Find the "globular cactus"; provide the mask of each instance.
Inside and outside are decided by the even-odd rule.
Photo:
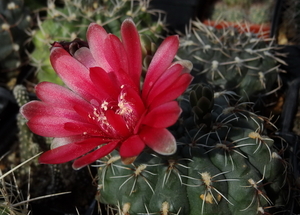
[[[64,5],[59,7],[55,3],[55,1],[50,0],[46,9],[47,15],[45,19],[40,19],[38,23],[38,29],[35,30],[33,40],[35,46],[35,50],[30,56],[31,60],[31,64],[37,68],[37,76],[40,81],[50,81],[62,84],[59,78],[54,73],[50,64],[49,57],[49,49],[52,43],[56,41],[72,41],[77,38],[84,39],[86,38],[86,30],[91,21],[102,25],[107,31],[119,36],[119,26],[125,18],[130,17],[136,22],[139,32],[154,39],[161,37],[160,35],[164,27],[162,19],[152,23],[152,16],[159,14],[157,10],[151,10],[149,7],[149,1],[145,0],[141,0],[93,1],[88,1],[88,2],[81,0],[75,1],[67,0],[63,1]]]
[[[11,81],[15,81],[20,67],[28,62],[28,57],[26,53],[26,49],[30,49],[30,45],[29,41],[31,36],[29,32],[33,25],[32,17],[31,16],[30,11],[24,4],[24,0],[1,0],[0,5],[0,67],[0,83],[6,87],[10,87],[14,85]]]
[[[261,102],[262,98],[269,106],[271,102],[267,101],[266,96],[272,95],[274,96],[281,86],[281,82],[279,76],[279,62],[284,64],[284,61],[276,55],[278,48],[274,44],[273,39],[266,39],[247,31],[247,26],[242,29],[238,29],[234,27],[225,27],[218,29],[212,26],[208,26],[198,21],[193,21],[191,29],[182,39],[180,52],[178,54],[180,58],[187,58],[197,64],[204,65],[198,70],[198,75],[202,74],[206,78],[207,82],[213,85],[217,91],[224,90],[234,91],[237,95],[241,96],[242,101]]]
[[[140,155],[132,165],[122,165],[119,154],[115,152],[98,161],[99,194],[98,200],[103,203],[108,204],[121,214],[131,215],[142,214],[174,214],[191,215],[244,214],[251,215],[272,213],[280,210],[289,201],[286,187],[286,176],[287,164],[279,154],[278,148],[274,145],[274,140],[267,134],[266,125],[271,125],[267,118],[257,115],[250,110],[247,103],[229,104],[234,96],[233,92],[213,93],[210,86],[196,85],[183,98],[180,102],[183,110],[181,117],[176,124],[170,128],[177,140],[178,148],[177,153],[172,156],[160,156],[147,151]]]
[[[271,21],[272,8],[273,6],[272,1],[268,0],[259,1],[255,0],[245,0],[241,1],[229,0],[223,0],[219,1],[215,4],[213,13],[211,17],[212,20],[223,20],[229,22],[245,22],[255,24],[267,24]]]

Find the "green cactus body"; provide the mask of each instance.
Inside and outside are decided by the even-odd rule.
[[[216,214],[253,215],[260,214],[261,211],[272,212],[280,209],[287,201],[287,194],[284,189],[286,176],[286,164],[278,154],[273,139],[268,136],[265,126],[268,121],[263,117],[259,116],[248,110],[248,103],[238,103],[232,107],[229,103],[233,94],[229,92],[214,94],[208,86],[199,85],[192,88],[189,95],[184,96],[181,102],[183,113],[177,124],[170,128],[176,137],[178,144],[178,149],[175,155],[168,157],[153,155],[150,151],[142,153],[132,165],[123,165],[117,152],[99,161],[99,194],[98,198],[100,202],[111,205],[121,213],[130,215],[141,214],[172,214],[195,215],[203,214],[208,215]],[[205,115],[207,120],[198,120]]]
[[[268,0],[259,1],[251,0],[236,1],[228,0],[218,1],[215,5],[213,13],[211,17],[212,20],[223,20],[229,22],[246,22],[254,24],[268,24],[271,19],[272,6],[273,7],[272,1]]]
[[[24,6],[23,0],[2,0],[0,3],[0,39],[1,37],[0,46],[0,79],[1,83],[9,84],[7,83],[17,76],[17,69],[28,61],[26,51],[29,47],[29,43],[30,35],[29,33],[32,26],[32,21],[29,9]]]
[[[31,64],[38,68],[37,74],[39,81],[50,81],[55,83],[62,84],[61,80],[57,76],[54,72],[50,64],[49,57],[49,48],[54,41],[72,41],[77,38],[85,39],[86,37],[85,33],[88,26],[91,22],[94,22],[100,24],[109,32],[118,36],[120,35],[119,29],[122,22],[125,18],[130,17],[134,20],[140,33],[150,36],[153,39],[157,39],[163,28],[163,24],[161,21],[155,22],[151,22],[151,16],[158,12],[152,11],[148,8],[148,1],[138,0],[128,0],[106,1],[91,1],[87,3],[81,0],[75,1],[66,0],[63,7],[59,7],[54,4],[54,1],[48,1],[47,16],[45,19],[39,21],[38,28],[34,34],[33,41],[35,48],[34,52],[30,56],[31,60]]]
[[[239,32],[236,28],[230,27],[221,29],[217,29],[211,26],[207,26],[200,22],[196,21],[193,24],[193,28],[187,36],[183,37],[180,50],[178,54],[180,58],[186,59],[187,58],[196,63],[203,65],[203,68],[197,74],[204,74],[208,82],[218,89],[228,90],[233,91],[242,97],[242,101],[248,101],[255,102],[262,97],[273,94],[279,89],[281,85],[278,77],[279,71],[278,66],[278,62],[284,63],[274,54],[277,48],[273,44],[271,39],[265,39],[249,32]]]

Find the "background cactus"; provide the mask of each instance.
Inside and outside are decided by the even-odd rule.
[[[30,10],[25,6],[23,0],[2,0],[0,3],[0,39],[1,37],[0,46],[0,82],[2,87],[6,87],[11,89],[14,85],[17,76],[21,67],[28,63],[28,58],[25,50],[29,50],[32,48],[29,43],[30,39],[30,31],[33,25],[33,23]]]
[[[246,22],[254,24],[268,24],[271,19],[271,9],[273,6],[273,1],[269,0],[257,1],[259,0],[244,0],[240,1],[232,0],[221,0],[215,4],[213,13],[211,17],[212,20],[221,20],[229,22]]]
[[[279,76],[279,63],[285,63],[276,54],[277,48],[272,39],[265,39],[256,34],[247,31],[247,26],[242,31],[232,27],[225,26],[220,29],[210,26],[205,25],[199,21],[193,21],[191,29],[182,39],[180,52],[178,54],[181,59],[189,59],[197,65],[201,65],[198,69],[198,75],[202,74],[205,79],[214,86],[216,91],[220,91],[225,90],[234,91],[237,95],[241,96],[242,101],[249,101],[257,103],[264,102],[264,106],[272,104],[272,100],[268,102],[267,96],[276,97],[276,93],[280,88],[281,84]]]
[[[35,30],[33,40],[35,46],[35,50],[30,56],[31,60],[31,64],[37,68],[37,76],[40,81],[50,81],[63,84],[53,71],[49,59],[49,48],[54,41],[72,41],[77,38],[85,40],[86,29],[91,22],[95,22],[102,25],[109,32],[119,36],[119,27],[123,20],[128,17],[132,17],[138,28],[141,33],[149,36],[156,40],[162,32],[163,22],[159,18],[157,22],[152,22],[152,15],[158,15],[158,11],[149,9],[149,1],[145,0],[137,0],[97,1],[91,1],[87,2],[82,0],[76,1],[67,0],[63,1],[63,5],[57,6],[53,0],[50,0],[46,9],[47,15],[45,18],[41,17],[38,23],[38,29]]]

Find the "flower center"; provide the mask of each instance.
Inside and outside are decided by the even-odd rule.
[[[93,106],[93,112],[88,114],[89,119],[90,119],[99,126],[100,129],[108,136],[115,138],[126,138],[127,136],[132,134],[137,123],[139,118],[135,110],[135,105],[131,102],[126,99],[126,92],[122,91],[118,97],[117,101],[102,101],[101,103],[95,102],[91,102]]]

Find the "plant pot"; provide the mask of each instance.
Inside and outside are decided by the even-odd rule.
[[[185,31],[185,27],[189,22],[196,14],[197,8],[199,1],[195,0],[152,0],[150,3],[151,8],[153,8],[161,10],[165,12],[166,12],[166,21],[168,25],[168,29],[173,32],[178,31],[184,32]]]

